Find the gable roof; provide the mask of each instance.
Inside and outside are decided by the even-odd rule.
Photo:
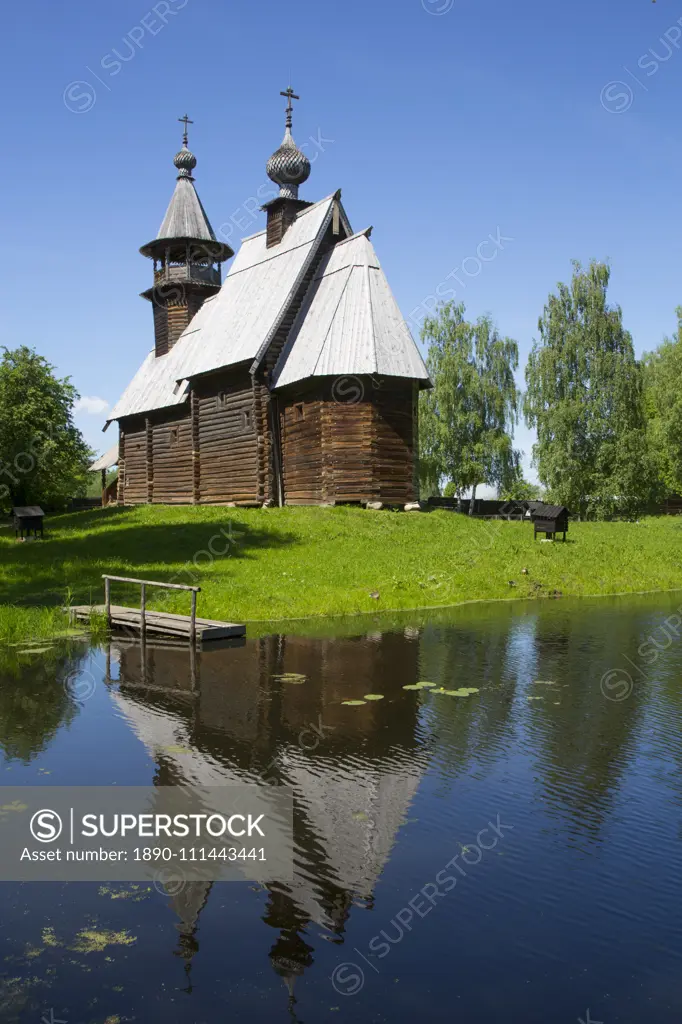
[[[274,371],[272,387],[279,388],[313,376],[373,374],[417,379],[427,387],[430,383],[427,369],[388,284],[367,232],[363,232],[337,244],[321,265],[308,293]]]
[[[335,194],[301,211],[279,244],[268,249],[265,230],[245,239],[224,281],[219,293],[206,301],[168,354],[156,358],[154,350],[148,354],[127,389],[111,411],[107,423],[123,417],[180,404],[187,400],[188,386],[177,383],[190,377],[254,359],[274,335],[317,250],[332,216]],[[342,218],[350,229],[342,209]]]
[[[183,238],[216,241],[216,237],[194,186],[192,178],[187,177],[179,177],[156,239],[179,239]]]

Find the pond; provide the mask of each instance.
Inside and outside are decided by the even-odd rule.
[[[91,649],[85,641],[4,652],[0,661],[0,770],[5,785],[177,786],[241,781],[286,783],[295,793],[293,882],[194,882],[174,896],[142,883],[0,883],[3,948],[0,1020],[75,1024],[261,1022],[525,1021],[678,1022],[682,1013],[682,839],[679,828],[682,799],[682,594],[635,598],[474,606],[387,622],[377,618],[339,626],[318,624],[313,635],[265,635],[232,647],[197,653],[165,646],[119,640]]]

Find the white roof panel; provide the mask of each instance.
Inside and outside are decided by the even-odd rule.
[[[282,387],[312,376],[374,374],[429,381],[428,373],[418,349],[396,303],[367,233],[361,233],[337,245],[318,272],[275,369],[273,387]]]
[[[119,456],[119,441],[117,439],[110,449],[90,465],[90,471],[93,472],[104,470],[108,470],[118,464]]]
[[[135,415],[152,410],[182,404],[187,398],[187,385],[178,385],[174,371],[173,350],[166,355],[156,358],[153,349],[147,356],[123,395],[110,412],[107,423],[125,416]]]

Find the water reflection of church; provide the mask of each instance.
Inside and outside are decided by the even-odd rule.
[[[305,938],[310,925],[317,925],[329,941],[341,943],[351,906],[371,906],[376,885],[421,779],[416,700],[380,701],[349,709],[340,701],[371,691],[373,680],[389,678],[394,689],[418,679],[419,637],[397,633],[341,640],[270,636],[230,650],[203,651],[193,656],[185,649],[147,647],[144,659],[139,645],[112,644],[112,658],[119,661],[119,686],[112,696],[123,714],[156,762],[156,785],[217,785],[234,781],[291,785],[295,792],[293,882],[270,884],[263,921],[277,932],[270,953],[271,965],[288,986],[293,1006],[293,983],[313,962],[313,948]],[[176,954],[184,958],[190,986],[191,961],[199,948],[198,931],[201,912],[210,898],[211,884],[193,883],[172,900],[181,933]],[[284,672],[306,676],[306,683],[295,685],[277,678]]]

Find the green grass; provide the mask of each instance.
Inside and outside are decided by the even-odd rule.
[[[531,524],[477,521],[441,510],[430,514],[375,512],[354,508],[299,508],[243,510],[214,507],[144,506],[132,509],[111,508],[50,518],[44,542],[15,543],[13,532],[0,529],[0,639],[50,635],[64,623],[57,609],[69,591],[73,603],[102,603],[102,573],[201,585],[199,615],[235,621],[276,620],[314,616],[338,616],[449,605],[476,600],[592,595],[682,588],[682,518],[645,518],[639,523],[572,523],[567,544],[534,542]],[[189,596],[151,591],[148,607],[188,612]],[[138,604],[140,589],[118,584],[112,592],[115,603]]]
[[[67,615],[61,608],[39,607],[26,608],[8,605],[2,605],[0,609],[0,644],[15,644],[29,638],[42,638],[70,635],[71,631]]]

